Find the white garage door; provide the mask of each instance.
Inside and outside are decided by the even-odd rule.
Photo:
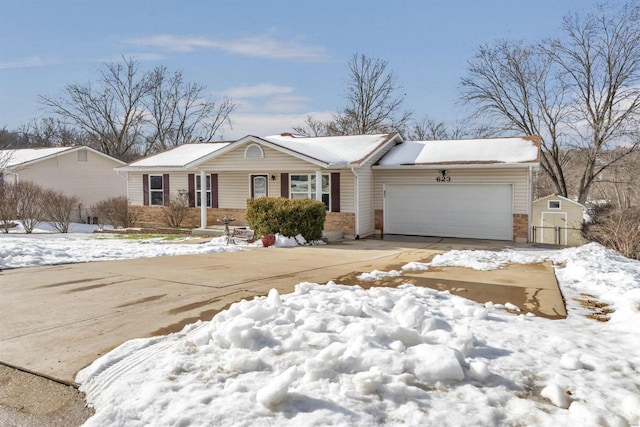
[[[508,240],[513,240],[512,215],[512,186],[500,184],[492,185],[440,184],[442,185],[385,185],[384,212],[384,234],[395,234],[451,237]]]

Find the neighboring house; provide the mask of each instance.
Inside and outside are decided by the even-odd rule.
[[[232,142],[186,144],[116,169],[127,174],[129,204],[139,213],[140,222],[155,225],[163,224],[163,209],[173,194],[186,193],[191,208],[183,224],[202,228],[215,224],[222,215],[234,216],[237,224],[245,224],[246,199],[266,196],[298,198],[306,197],[322,200],[328,209],[325,230],[342,231],[346,236],[358,238],[378,233],[447,236],[527,241],[531,206],[531,170],[539,165],[539,141],[534,138],[511,138],[457,141],[404,142],[398,133],[385,134],[325,137],[303,137],[287,134],[265,137],[248,136]]]
[[[92,216],[90,209],[93,204],[110,197],[126,196],[126,179],[113,170],[126,164],[89,147],[81,146],[79,147],[62,147],[4,150],[0,150],[0,158],[5,159],[0,166],[0,180],[7,182],[31,181],[44,187],[60,191],[70,196],[77,196],[80,201],[78,208],[78,220],[85,221]]]
[[[534,201],[532,214],[533,232],[532,240],[536,242],[572,246],[578,246],[585,242],[582,236],[582,227],[586,210],[585,206],[577,202],[558,195],[553,194]]]

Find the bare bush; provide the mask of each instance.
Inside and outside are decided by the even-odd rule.
[[[0,183],[0,230],[4,233],[8,233],[10,228],[14,227],[17,216],[17,207],[15,185],[10,183]]]
[[[74,218],[76,208],[78,207],[79,201],[78,197],[67,195],[59,191],[51,190],[46,190],[44,193],[44,207],[45,216],[56,230],[62,233],[68,233],[70,224]]]
[[[167,205],[163,211],[165,224],[169,227],[174,228],[179,228],[189,209],[189,200],[187,191],[183,190],[179,190],[178,193],[175,193],[169,196],[169,200]]]
[[[137,220],[137,215],[133,212],[129,211],[128,201],[126,197],[122,196],[118,197],[112,197],[97,203],[90,208],[94,216],[97,216],[99,225],[101,229],[106,224],[111,225],[115,228],[129,228],[133,226]]]
[[[608,211],[602,211],[597,214],[594,223],[588,226],[585,232],[588,239],[599,243],[611,249],[615,250],[624,256],[633,259],[640,260],[640,208],[634,208],[620,209]]]
[[[28,181],[21,181],[14,185],[17,215],[26,233],[30,234],[37,225],[44,220],[44,196],[45,190],[38,184]]]

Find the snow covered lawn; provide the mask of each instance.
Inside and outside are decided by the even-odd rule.
[[[300,283],[293,294],[280,295],[273,289],[267,297],[238,302],[209,321],[189,325],[179,334],[129,341],[80,372],[77,379],[96,413],[85,425],[94,426],[193,426],[338,425],[342,426],[407,425],[538,425],[623,426],[640,424],[640,265],[594,243],[582,247],[562,250],[452,251],[437,257],[429,264],[409,263],[405,270],[451,265],[482,269],[498,268],[504,264],[553,261],[570,316],[563,321],[507,312],[502,305],[480,304],[443,292],[406,285],[396,288],[363,288],[335,284]],[[384,272],[362,273],[361,281],[382,276]],[[402,277],[402,270],[388,273]]]
[[[243,250],[236,245],[227,245],[219,238],[203,244],[179,244],[187,241],[191,237],[170,235],[165,237],[143,238],[127,238],[114,234],[93,234],[94,225],[72,224],[69,234],[53,233],[50,225],[43,223],[31,234],[24,234],[22,227],[18,226],[14,231],[8,234],[0,234],[0,269],[96,261],[154,257],[161,256],[184,255],[238,251]]]

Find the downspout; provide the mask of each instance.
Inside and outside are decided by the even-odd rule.
[[[354,175],[356,180],[355,185],[355,224],[354,237],[357,241],[360,238],[359,233],[360,225],[359,210],[360,212],[359,205],[360,198],[359,195],[359,177],[355,170],[355,166],[351,166],[351,171]]]

